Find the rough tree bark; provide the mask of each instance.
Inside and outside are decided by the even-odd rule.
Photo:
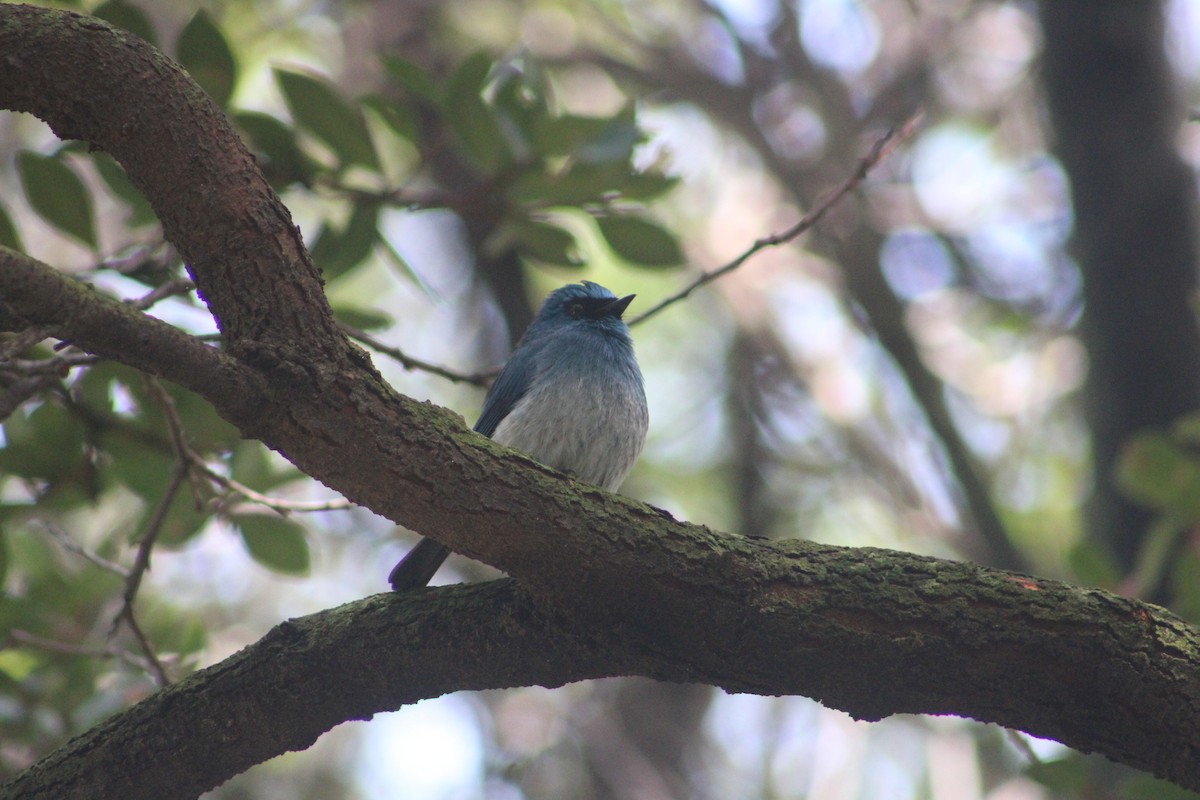
[[[455,414],[396,395],[336,329],[300,236],[227,121],[179,68],[147,45],[101,22],[66,12],[3,4],[0,8],[0,108],[35,113],[61,136],[82,139],[113,154],[154,206],[225,334],[225,350],[214,349],[88,289],[26,256],[0,248],[0,290],[8,320],[46,327],[77,346],[171,380],[205,397],[247,436],[260,439],[314,477],[370,509],[511,574],[517,580],[370,598],[282,625],[252,647],[161,692],[67,744],[0,790],[0,797],[94,798],[191,797],[274,754],[306,746],[333,725],[455,689],[559,684],[593,676],[635,674],[765,694],[800,693],[869,720],[900,712],[968,715],[1063,741],[1200,789],[1200,632],[1161,609],[1099,591],[903,553],[792,542],[768,544],[671,520],[648,506],[584,486],[470,432]]]

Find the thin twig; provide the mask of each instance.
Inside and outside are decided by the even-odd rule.
[[[20,629],[10,629],[0,643],[0,650],[17,647],[38,650],[57,654],[93,658],[115,658],[138,669],[150,671],[150,666],[145,659],[115,645],[101,647],[97,646],[83,645],[44,638]]]
[[[188,294],[196,288],[193,281],[185,279],[175,279],[165,283],[139,298],[123,301],[128,305],[138,310],[145,311],[161,300],[171,296]]]
[[[0,362],[7,361],[47,338],[52,337],[56,328],[52,326],[40,326],[25,329],[17,333],[10,338],[0,341]]]
[[[167,425],[173,450],[191,485],[195,509],[200,512],[203,508],[205,500],[203,483],[200,476],[191,467],[195,455],[187,443],[186,433],[173,399],[166,391],[158,380],[152,376],[144,375],[143,379],[148,394],[162,412]]]
[[[0,363],[0,369],[13,372],[29,375],[45,374],[52,373],[58,377],[65,377],[67,371],[72,367],[90,365],[103,360],[96,356],[81,352],[60,355],[52,358],[38,359],[14,359]]]
[[[80,544],[63,530],[53,523],[48,521],[42,521],[42,525],[48,535],[56,541],[66,550],[82,557],[86,560],[107,571],[115,574],[127,580],[130,576],[130,571],[121,565],[103,557]]]
[[[290,512],[308,512],[349,509],[354,505],[344,497],[321,501],[292,501],[273,498],[258,492],[213,470],[196,453],[191,453],[192,465],[211,480],[226,489],[242,496],[246,499],[272,509],[284,515]]]
[[[172,682],[164,665],[158,656],[147,636],[136,619],[130,607],[127,612],[122,615],[127,626],[133,635],[145,657],[145,659],[156,682],[160,687],[164,687]]]
[[[396,348],[384,343],[367,333],[344,323],[338,323],[342,330],[351,337],[398,362],[407,370],[420,370],[434,374],[454,382],[466,383],[479,386],[487,386],[490,381],[498,373],[498,369],[472,374],[460,373],[435,364],[411,357]]]
[[[811,228],[846,195],[858,187],[873,168],[892,153],[900,143],[910,138],[919,126],[924,114],[919,112],[898,127],[888,130],[859,161],[852,173],[839,186],[824,197],[808,213],[786,230],[757,240],[746,250],[731,261],[716,269],[702,273],[682,290],[666,298],[631,321],[629,325],[635,325],[660,312],[671,305],[686,298],[695,290],[735,270],[760,251],[789,242]]]
[[[167,422],[173,448],[188,477],[191,482],[197,510],[202,510],[204,502],[202,479],[207,478],[225,489],[241,495],[247,499],[273,509],[282,514],[293,511],[312,511],[341,510],[351,507],[351,503],[343,498],[321,501],[291,501],[275,499],[260,493],[212,469],[201,456],[192,449],[187,441],[186,433],[172,398],[165,391],[157,380],[148,377],[146,381],[148,390],[163,412]]]
[[[145,573],[149,569],[152,549],[164,523],[171,504],[188,471],[181,460],[173,466],[168,483],[141,536],[135,558],[126,580],[122,606],[113,623],[113,632],[123,621],[127,624],[143,652],[159,685],[164,686],[170,683],[170,679],[147,637],[135,618],[133,605]]]

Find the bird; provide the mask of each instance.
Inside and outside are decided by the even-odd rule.
[[[551,291],[487,393],[474,430],[500,444],[522,450],[541,463],[569,474],[576,480],[616,492],[629,473],[644,446],[649,420],[643,377],[637,362],[629,329],[622,316],[636,295],[620,297],[597,283],[583,281]],[[408,591],[427,585],[451,551],[432,539],[422,538],[391,571],[388,579],[393,591]]]

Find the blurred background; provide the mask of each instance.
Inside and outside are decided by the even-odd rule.
[[[120,1],[53,5],[96,14],[144,36],[178,59],[229,112],[304,232],[339,317],[399,392],[454,408],[473,422],[487,384],[549,289],[584,278],[637,297],[634,316],[793,223],[850,175],[884,132],[921,114],[920,126],[809,234],[772,249],[632,327],[651,408],[650,440],[623,492],[688,520],[745,535],[888,547],[1035,573],[1165,603],[1194,622],[1200,614],[1200,465],[1200,343],[1195,320],[1200,84],[1200,6],[1192,0],[1060,0],[1043,4],[981,0],[604,0]],[[225,424],[198,398],[21,333],[0,337],[0,573],[0,777],[18,771],[74,734],[170,681],[250,644],[281,620],[385,590],[387,572],[416,537],[337,498]],[[898,717],[867,725],[804,698],[732,696],[710,688],[617,678],[562,687],[456,694],[334,729],[310,749],[257,766],[208,798],[752,798],[994,800],[1192,797],[1160,781],[1013,731],[952,718]],[[145,203],[110,158],[56,138],[33,117],[0,114],[0,240],[201,336],[217,334]],[[489,568],[454,557],[435,582],[487,579]],[[181,431],[208,471],[187,467],[170,434]]]

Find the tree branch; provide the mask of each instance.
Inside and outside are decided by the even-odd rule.
[[[308,746],[332,726],[451,691],[532,685],[555,686],[588,678],[636,674],[677,682],[705,682],[738,692],[807,695],[866,720],[904,712],[955,714],[1003,724],[1123,760],[1197,789],[1200,780],[1200,634],[1161,609],[1101,592],[903,553],[794,543],[782,548],[726,537],[733,544],[704,569],[733,577],[673,586],[661,575],[652,594],[669,604],[670,625],[652,608],[642,619],[590,608],[582,618],[549,611],[519,591],[512,580],[376,596],[279,625],[255,645],[162,691],[77,738],[5,787],[5,797],[103,798],[190,798],[271,757]]]
[[[251,399],[265,394],[266,384],[252,371],[229,356],[174,327],[113,298],[107,297],[24,254],[0,246],[0,296],[11,311],[38,328],[39,336],[53,336],[74,343],[90,353],[129,365],[155,376],[166,378],[206,397],[221,396],[221,411],[232,419],[244,419],[260,412]]]
[[[0,8],[0,108],[31,113],[45,121],[62,139],[81,139],[114,156],[148,200],[162,224],[165,237],[184,258],[200,292],[229,342],[247,342],[289,353],[310,345],[336,348],[324,357],[344,357],[349,345],[339,334],[323,293],[320,275],[310,260],[288,210],[276,196],[225,115],[179,65],[136,36],[91,16],[7,3]]]

